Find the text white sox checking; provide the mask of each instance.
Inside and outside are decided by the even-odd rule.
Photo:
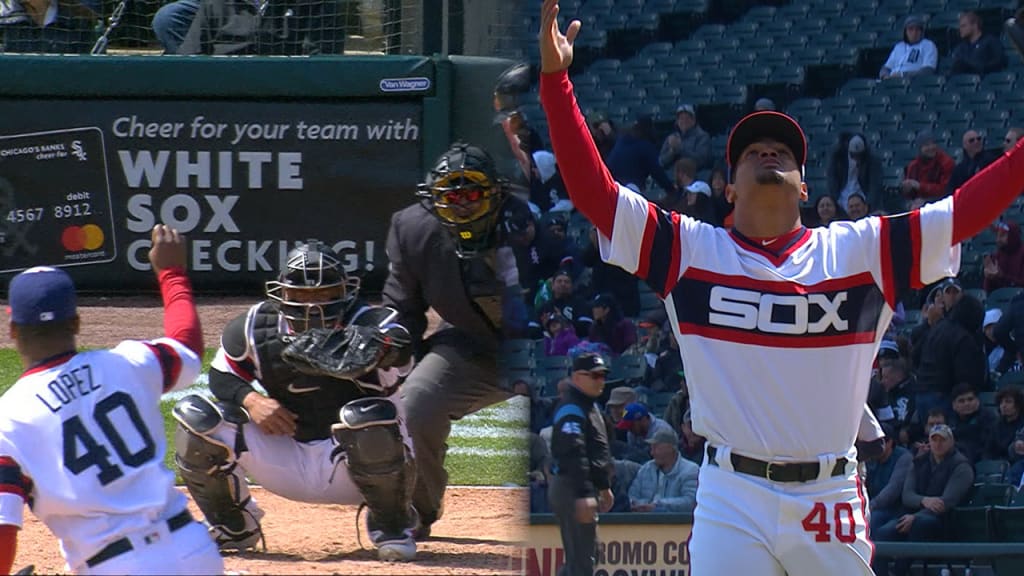
[[[613,180],[599,155],[575,101],[567,72],[580,22],[572,22],[564,35],[557,25],[558,0],[544,0],[541,25],[541,100],[548,118],[553,149],[572,201],[599,229],[601,258],[641,277],[664,299],[686,369],[695,431],[708,439],[707,457],[701,471],[690,550],[693,575],[869,574],[872,551],[864,522],[864,501],[856,470],[854,445],[866,400],[872,361],[901,293],[958,273],[960,244],[994,220],[1024,188],[1024,152],[1020,143],[950,196],[909,213],[887,217],[871,217],[812,230],[801,226],[799,204],[808,197],[802,178],[807,145],[802,131],[793,119],[775,112],[757,112],[742,119],[731,132],[726,153],[732,182],[725,193],[735,207],[735,229],[716,228],[675,213],[667,213]]]

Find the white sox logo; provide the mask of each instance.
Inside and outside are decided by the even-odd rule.
[[[710,291],[708,323],[715,325],[744,330],[756,330],[766,333],[791,335],[822,334],[832,329],[843,333],[849,329],[849,321],[840,315],[839,309],[849,296],[847,291],[836,292],[831,297],[826,294],[775,294],[715,285]]]

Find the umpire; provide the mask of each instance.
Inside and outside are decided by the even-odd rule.
[[[592,576],[595,562],[597,513],[609,511],[614,500],[610,487],[608,468],[612,464],[605,423],[594,401],[603,393],[608,368],[600,354],[585,353],[578,356],[573,363],[572,383],[564,399],[555,412],[551,448],[553,462],[550,498],[552,509],[558,520],[565,554],[565,562],[558,576]]]
[[[383,289],[383,302],[399,311],[402,325],[408,327],[419,361],[400,389],[409,433],[412,438],[418,471],[413,501],[421,519],[416,539],[425,539],[442,512],[442,502],[448,478],[444,463],[452,421],[511,397],[511,391],[498,385],[497,354],[501,338],[520,336],[526,326],[516,326],[509,319],[526,317],[515,257],[510,247],[502,246],[502,224],[518,199],[509,196],[504,181],[498,178],[494,161],[484,149],[458,142],[440,157],[419,189],[420,202],[393,214],[387,244],[390,272]],[[428,308],[433,308],[442,320],[436,331],[424,341]]]

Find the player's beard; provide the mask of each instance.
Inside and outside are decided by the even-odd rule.
[[[756,171],[755,178],[758,184],[763,185],[781,185],[785,183],[785,176],[781,171],[771,168],[761,168]]]

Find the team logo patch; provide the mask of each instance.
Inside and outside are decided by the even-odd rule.
[[[580,426],[578,422],[574,422],[570,421],[563,424],[561,428],[561,433],[569,435],[581,435],[582,431]]]

